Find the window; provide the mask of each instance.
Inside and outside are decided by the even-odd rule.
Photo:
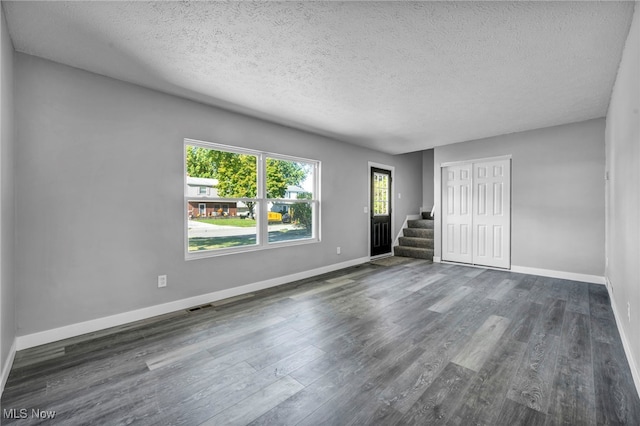
[[[389,174],[374,172],[373,177],[374,180],[373,185],[373,200],[374,216],[384,216],[389,215],[389,206],[390,202],[389,197],[390,190],[389,181]]]
[[[200,195],[204,195],[208,193],[207,188],[203,186],[200,186],[199,189],[199,193]]]
[[[185,139],[185,202],[187,214],[185,219],[186,251],[187,259],[275,247],[285,245],[306,243],[319,241],[319,161],[304,159]],[[188,192],[186,182],[195,178],[210,179],[214,184],[207,197],[200,191],[197,195]]]
[[[268,238],[270,243],[313,238],[313,222],[315,203],[313,202],[315,189],[311,185],[306,192],[302,189],[293,196],[293,188],[298,187],[300,182],[313,182],[315,178],[314,164],[307,161],[286,159],[267,156],[266,161],[266,180],[267,204],[269,213],[276,213],[275,218],[272,214],[273,220],[268,217],[269,227]]]

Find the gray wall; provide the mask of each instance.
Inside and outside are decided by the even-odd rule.
[[[636,373],[636,385],[640,387],[639,377],[640,369],[640,271],[640,121],[639,113],[640,105],[640,8],[636,2],[634,16],[613,90],[606,122],[606,145],[607,169],[610,176],[607,187],[606,233],[608,266],[605,273],[612,287],[612,302],[619,317],[619,324],[631,350],[631,361]],[[628,318],[627,303],[629,303],[631,316]]]
[[[1,83],[0,90],[1,103],[0,110],[0,271],[0,371],[5,365],[16,333],[14,294],[14,252],[13,248],[14,216],[13,166],[14,162],[13,148],[15,137],[14,123],[13,72],[13,65],[14,49],[8,34],[3,10],[0,6],[0,37],[1,41],[0,76]]]
[[[422,164],[423,176],[423,197],[422,206],[425,211],[430,211],[434,204],[434,149],[431,149],[423,151],[423,160]]]
[[[596,119],[583,122],[512,134],[435,148],[434,190],[438,213],[441,195],[440,186],[440,164],[447,162],[474,159],[512,154],[512,265],[526,267],[600,276],[604,276],[604,170],[605,160],[604,141],[605,119]],[[435,256],[440,256],[441,249],[440,218],[436,213]]]
[[[199,104],[23,54],[16,54],[16,121],[18,136],[16,171],[17,217],[16,262],[18,336],[27,334],[335,264],[368,256],[369,216],[362,211],[368,200],[368,160],[396,167],[395,188],[403,197],[395,200],[395,226],[397,231],[407,214],[417,214],[422,200],[421,153],[391,156]],[[183,250],[183,141],[184,137],[322,160],[322,243],[185,262]],[[168,274],[168,288],[157,289],[158,274]],[[342,247],[342,255],[336,255],[336,246]]]

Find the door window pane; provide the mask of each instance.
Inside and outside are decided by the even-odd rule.
[[[374,198],[373,201],[374,215],[389,215],[389,176],[385,174],[374,172],[374,187],[373,194]]]

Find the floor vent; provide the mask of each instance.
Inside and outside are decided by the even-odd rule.
[[[210,304],[206,304],[204,305],[198,306],[187,309],[188,312],[193,312],[198,311],[204,309],[210,308],[213,306]]]

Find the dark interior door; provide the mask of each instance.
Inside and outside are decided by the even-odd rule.
[[[371,204],[370,208],[371,216],[371,256],[375,256],[391,252],[391,171],[372,167],[371,170]]]

